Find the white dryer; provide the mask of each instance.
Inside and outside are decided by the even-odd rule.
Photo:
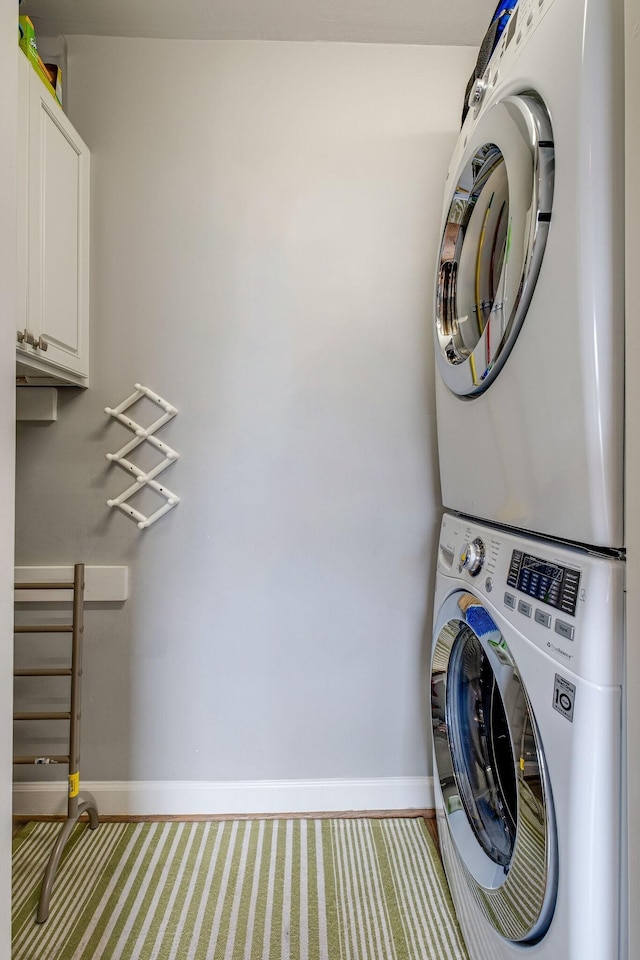
[[[453,155],[446,184],[434,306],[437,417],[442,491],[444,507],[507,525],[589,545],[618,548],[624,544],[622,498],[623,466],[623,171],[622,0],[520,0],[484,74],[472,95],[476,106],[469,112]]]
[[[528,538],[445,514],[439,544],[431,667],[431,693],[437,821],[445,870],[471,960],[622,960],[627,956],[623,928],[622,779],[624,746],[622,734],[623,618],[624,563],[540,539]]]

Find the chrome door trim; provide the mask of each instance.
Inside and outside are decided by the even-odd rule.
[[[434,304],[436,359],[442,378],[451,391],[462,398],[470,399],[484,392],[501,370],[515,342],[529,307],[541,266],[551,218],[554,178],[554,151],[551,122],[545,107],[533,93],[501,99],[483,113],[471,133],[453,182],[443,222]],[[495,282],[490,281],[491,292],[478,298],[480,265],[485,228],[472,219],[477,201],[493,175],[506,178],[508,199],[506,216],[509,220],[501,226],[501,266]],[[475,269],[475,297],[459,297],[461,260],[469,281]],[[469,253],[463,258],[464,243],[469,227],[479,234],[477,259]],[[499,235],[496,225],[494,243]],[[474,300],[470,309],[468,299]]]
[[[481,912],[500,935],[513,942],[534,943],[544,936],[552,919],[557,895],[558,859],[554,809],[549,777],[537,726],[527,694],[507,643],[481,601],[467,590],[458,590],[449,596],[441,606],[434,631],[431,680],[435,773],[440,781],[446,823],[469,889]],[[491,856],[479,838],[479,830],[474,811],[465,793],[466,788],[456,755],[456,717],[451,715],[452,701],[449,672],[460,655],[460,645],[474,644],[480,649],[495,679],[508,725],[512,753],[517,803],[514,840],[508,856]]]

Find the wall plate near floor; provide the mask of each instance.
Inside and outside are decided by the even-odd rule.
[[[17,386],[16,391],[16,421],[24,421],[53,422],[57,420],[57,391],[56,387],[38,386]]]
[[[60,581],[65,584],[73,578],[73,566],[15,566],[14,571],[14,579],[17,584],[30,583],[34,584],[34,588],[29,590],[22,589],[15,592],[14,603],[69,603],[72,599],[72,590],[66,588],[42,590],[37,587],[38,582],[45,581],[49,583]],[[85,605],[89,603],[124,602],[128,596],[128,567],[121,565],[84,565],[85,583],[84,599]]]

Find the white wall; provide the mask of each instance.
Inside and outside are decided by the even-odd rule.
[[[0,263],[0,541],[3,545],[0,561],[0,722],[0,960],[7,960],[10,956],[10,890],[12,744],[11,739],[13,649],[11,639],[13,628],[13,562],[11,546],[13,542],[15,417],[14,404],[14,371],[16,299],[16,129],[17,15],[16,4],[10,0],[2,0],[0,7],[0,127],[2,133],[2,149],[0,155]]]
[[[61,393],[59,422],[48,427],[23,425],[18,439],[18,563],[129,563],[132,595],[123,608],[92,610],[87,617],[82,776],[96,781],[280,781],[425,777],[428,773],[426,647],[430,616],[429,589],[439,516],[429,314],[442,186],[459,116],[441,92],[447,76],[454,98],[461,95],[476,52],[463,48],[248,42],[208,43],[71,37],[68,109],[92,151],[92,388]],[[179,415],[161,434],[182,456],[163,478],[183,502],[146,532],[104,502],[128,486],[128,477],[104,458],[129,436],[102,412],[131,393],[136,381],[149,386],[179,407]]]
[[[640,149],[640,0],[625,0],[625,146],[626,168],[625,194],[626,290],[626,359],[625,438],[626,460],[625,493],[625,519],[627,551],[627,582],[626,605],[627,629],[627,717],[626,729],[628,740],[628,854],[629,888],[626,908],[632,904],[628,917],[629,958],[638,956],[640,940],[640,914],[636,908],[640,894],[640,769],[637,762],[637,732],[640,725],[640,701],[636,694],[640,683],[640,645],[637,641],[640,631],[640,512],[640,387],[636,373],[640,356],[640,330],[638,320],[638,305],[640,294],[640,186],[637,174],[638,158]]]

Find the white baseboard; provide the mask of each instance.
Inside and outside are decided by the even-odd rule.
[[[433,781],[430,777],[383,778],[385,779],[215,782],[187,781],[86,781],[81,784],[81,792],[90,792],[96,800],[99,813],[104,815],[141,816],[166,815],[230,815],[424,809],[434,807]],[[44,816],[66,814],[66,782],[13,784],[14,816]]]

